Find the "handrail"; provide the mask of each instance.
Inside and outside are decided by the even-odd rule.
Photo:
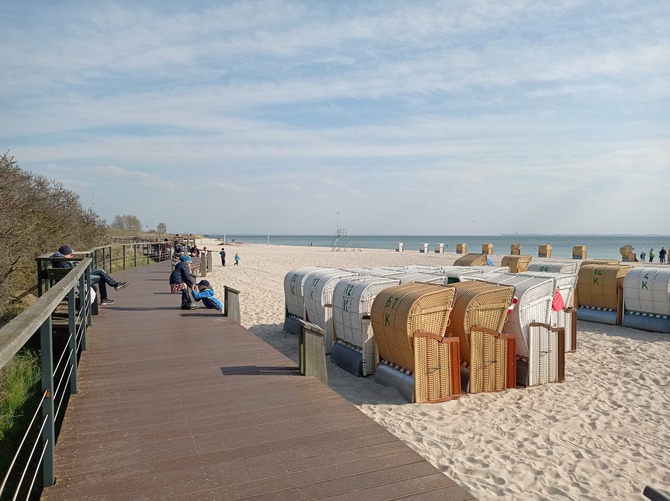
[[[0,368],[5,366],[11,359],[28,341],[40,328],[51,315],[58,305],[65,297],[69,291],[78,285],[79,280],[93,262],[89,257],[81,260],[80,265],[73,268],[64,278],[51,288],[18,316],[13,319],[0,330]]]
[[[20,475],[15,492],[14,499],[20,493],[29,468],[34,468],[29,489],[32,490],[38,471],[42,471],[42,485],[47,486],[55,484],[55,424],[67,391],[77,393],[77,353],[80,346],[82,350],[86,348],[86,326],[90,320],[91,302],[91,266],[94,261],[90,258],[83,258],[78,265],[72,268],[52,287],[41,296],[23,312],[0,330],[0,368],[5,366],[28,341],[38,332],[40,339],[41,389],[43,397],[38,406],[35,415],[41,413],[41,426]],[[69,352],[62,365],[60,360],[54,369],[53,361],[53,332],[52,315],[66,297],[68,310],[68,329],[69,335],[66,348]],[[0,485],[0,498],[7,487],[17,460],[26,442],[33,423],[31,422]],[[75,296],[78,292],[79,298],[79,307]],[[39,458],[35,459],[35,452],[39,452]],[[79,318],[79,329],[76,325]]]

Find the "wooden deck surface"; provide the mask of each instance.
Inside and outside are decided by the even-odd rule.
[[[56,485],[45,489],[41,499],[60,500],[114,499],[119,500],[167,499],[182,500],[218,499],[300,500],[305,499],[380,500],[384,499],[473,500],[473,496],[320,381],[300,375],[295,364],[262,340],[214,310],[180,311],[180,296],[168,293],[169,262],[116,273],[114,278],[131,281],[127,288],[109,294],[117,303],[103,307],[88,335],[88,349],[81,357],[78,395],[72,395],[56,448]]]

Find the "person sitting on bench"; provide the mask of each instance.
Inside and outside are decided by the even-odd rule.
[[[119,282],[114,279],[102,269],[96,269],[91,271],[91,283],[94,285],[98,283],[100,295],[100,305],[107,305],[114,304],[115,301],[107,297],[107,285],[117,290],[127,286],[129,282]],[[57,258],[74,258],[74,252],[70,246],[63,245],[50,257]],[[78,262],[59,260],[57,261],[52,261],[52,268],[64,268],[69,269],[74,267]]]

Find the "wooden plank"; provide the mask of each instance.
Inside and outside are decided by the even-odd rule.
[[[180,295],[168,293],[169,262],[115,274],[118,280],[129,280],[131,285],[114,294],[115,304],[104,308],[89,331],[88,350],[81,356],[79,393],[71,398],[56,449],[56,485],[44,491],[42,499],[310,499],[334,497],[341,499],[413,499],[473,500],[471,495],[318,379],[299,375],[296,364],[238,324],[214,310],[180,310]]]

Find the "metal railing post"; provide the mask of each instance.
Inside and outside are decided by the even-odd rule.
[[[69,364],[72,368],[70,380],[70,390],[72,394],[77,393],[77,338],[76,340],[77,330],[75,296],[75,290],[73,287],[68,294],[68,328],[69,332],[68,345],[70,351]]]
[[[41,364],[42,393],[47,392],[47,396],[42,403],[42,417],[45,422],[42,434],[42,439],[45,445],[45,450],[43,466],[43,486],[51,486],[55,484],[55,422],[53,367],[53,358],[52,325],[50,317],[40,326]]]
[[[126,245],[124,244],[122,244],[123,265],[122,269],[125,270],[126,270]]]
[[[136,269],[137,265],[137,243],[135,243],[133,244],[134,256],[134,266]]]

